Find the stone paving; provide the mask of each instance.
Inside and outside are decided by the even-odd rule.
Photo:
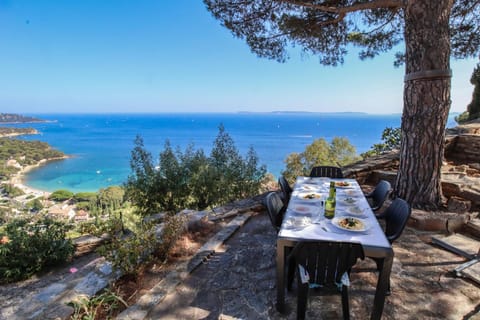
[[[296,319],[296,303],[295,290],[287,294],[288,311],[284,316],[275,310],[275,234],[265,213],[253,217],[223,245],[224,246],[199,267],[169,294],[149,311],[145,319]],[[392,283],[392,295],[387,298],[382,319],[480,319],[480,287],[464,279],[453,277],[450,271],[465,261],[463,258],[430,244],[428,239],[436,233],[420,232],[407,227],[401,239],[394,244],[395,256],[391,279]],[[356,265],[351,274],[350,305],[351,319],[368,319],[372,307],[376,281],[375,265],[371,260],[367,259]],[[341,319],[341,304],[339,294],[310,298],[306,319]]]
[[[142,297],[138,303],[124,311],[117,319],[296,319],[295,309],[296,303],[295,291],[287,294],[288,311],[284,316],[275,310],[275,243],[276,235],[265,212],[257,213],[248,212],[238,216],[203,248],[197,257],[179,268],[154,288],[150,294]],[[402,237],[394,244],[395,256],[391,278],[393,294],[387,298],[382,319],[467,319],[480,320],[480,290],[478,285],[463,279],[453,277],[450,271],[465,261],[462,257],[430,244],[430,237],[439,233],[420,231],[407,227]],[[103,257],[75,259],[74,265],[60,268],[38,278],[34,278],[20,284],[13,284],[0,287],[0,319],[67,319],[72,310],[65,303],[78,294],[92,295],[107,278],[112,278],[111,270],[107,270]],[[367,259],[358,263],[352,272],[350,294],[351,319],[368,319],[372,307],[377,277],[374,263]],[[309,303],[306,319],[341,319],[340,295],[314,297]],[[78,269],[74,274],[69,271],[72,266]],[[192,263],[199,266],[192,268]]]
[[[73,308],[67,305],[67,303],[84,297],[90,297],[107,286],[109,282],[117,278],[109,263],[106,263],[104,258],[94,254],[75,259],[73,263],[51,270],[47,273],[33,277],[25,281],[0,286],[0,320],[49,319],[68,319],[73,312]]]

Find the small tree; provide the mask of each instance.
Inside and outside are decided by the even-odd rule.
[[[470,80],[471,84],[474,85],[474,90],[472,96],[472,100],[468,106],[467,105],[467,109],[469,114],[469,120],[473,120],[479,118],[480,118],[480,63],[478,63],[476,67],[475,67]]]
[[[369,151],[361,154],[362,158],[367,158],[371,156],[379,155],[385,152],[388,152],[392,150],[400,148],[401,138],[401,128],[394,128],[388,127],[383,130],[381,140],[382,138],[383,143],[374,144]]]
[[[123,188],[119,186],[110,186],[104,189],[100,189],[97,198],[98,203],[101,209],[105,210],[111,213],[121,208],[123,203],[125,192]]]
[[[155,166],[154,166],[151,154],[145,149],[143,139],[139,136],[137,136],[134,142],[135,146],[131,153],[130,165],[132,172],[129,176],[125,185],[126,195],[129,200],[136,205],[139,214],[144,215],[155,212],[160,210],[161,206],[159,197],[161,197],[156,181],[157,177],[155,173]]]
[[[27,209],[33,212],[37,212],[41,211],[44,207],[41,201],[41,199],[37,198],[35,198],[27,203],[26,206]]]
[[[347,138],[335,137],[330,144],[325,139],[321,138],[315,140],[309,145],[305,149],[302,153],[292,153],[288,155],[285,161],[286,165],[286,169],[282,173],[288,181],[293,182],[297,176],[308,176],[313,166],[325,165],[344,166],[357,161],[361,158],[357,156],[355,147],[351,145]]]
[[[49,198],[52,200],[60,202],[63,201],[73,198],[74,194],[68,190],[62,189],[61,190],[57,190],[50,194]]]

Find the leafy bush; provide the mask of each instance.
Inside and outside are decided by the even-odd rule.
[[[360,159],[356,153],[355,147],[351,145],[347,138],[335,137],[330,144],[326,140],[322,138],[314,140],[311,144],[307,146],[303,152],[299,153],[292,153],[288,155],[285,161],[286,165],[286,169],[282,173],[288,181],[293,182],[297,176],[308,176],[313,166],[327,165],[342,166],[358,161]]]
[[[160,243],[156,250],[155,255],[161,259],[166,259],[167,255],[174,244],[179,238],[183,234],[186,223],[186,217],[178,215],[172,215],[165,218],[161,235]]]
[[[88,234],[96,236],[100,236],[104,234],[115,234],[121,231],[123,224],[121,219],[111,218],[113,219],[99,220],[98,222],[92,221],[83,222],[77,225],[76,231],[81,234]]]
[[[401,128],[394,128],[388,127],[383,130],[381,138],[383,142],[378,144],[374,144],[369,151],[361,154],[362,158],[366,158],[377,155],[396,149],[400,148],[401,140]]]
[[[204,154],[203,150],[194,150],[193,145],[188,146],[183,153],[178,147],[175,152],[167,140],[163,151],[159,154],[158,166],[154,163],[151,155],[145,148],[141,137],[137,137],[130,161],[132,172],[125,185],[126,196],[138,209],[138,213],[145,215],[162,211],[175,212],[179,209],[187,207],[194,209],[203,209],[207,207],[250,196],[258,192],[266,169],[258,164],[258,158],[252,147],[244,159],[236,148],[232,139],[221,124],[209,158]]]
[[[120,232],[114,234],[110,242],[100,247],[97,252],[103,256],[112,263],[112,268],[117,271],[119,271],[124,275],[137,275],[139,265],[148,262],[151,258],[156,246],[155,232],[152,224],[146,223],[142,223],[138,232],[126,235]]]
[[[72,258],[74,251],[74,246],[72,242],[65,237],[68,228],[64,223],[47,218],[43,218],[35,222],[24,219],[15,220],[7,224],[5,228],[5,234],[1,236],[2,240],[0,244],[0,282],[11,282],[26,279],[35,273],[47,267],[59,264],[67,261]]]

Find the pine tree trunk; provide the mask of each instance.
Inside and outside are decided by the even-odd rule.
[[[434,209],[442,204],[441,175],[441,168],[444,152],[445,128],[450,107],[450,68],[449,64],[450,52],[449,18],[453,0],[438,0],[434,1],[408,0],[406,5],[405,16],[406,70],[404,93],[404,106],[402,120],[402,134],[400,164],[395,187],[396,195],[405,199],[414,207],[428,209]]]

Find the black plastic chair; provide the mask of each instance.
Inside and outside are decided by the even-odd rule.
[[[285,207],[286,206],[287,206],[289,201],[290,201],[291,194],[293,191],[288,182],[284,176],[280,176],[278,180],[278,183],[282,192],[283,199]]]
[[[373,211],[376,211],[380,209],[387,198],[387,197],[391,190],[391,185],[388,181],[382,180],[375,186],[375,187],[373,191],[365,195],[370,206]]]
[[[383,213],[376,216],[380,219],[384,219],[386,222],[385,234],[389,242],[392,243],[401,236],[411,214],[411,209],[408,203],[404,200],[400,198],[396,198]]]
[[[396,198],[382,214],[376,217],[380,219],[385,219],[386,223],[385,230],[385,234],[388,241],[392,244],[397,239],[401,236],[411,214],[411,209],[408,203],[404,200],[400,198]],[[377,266],[377,270],[381,270],[383,267],[383,260],[381,259],[371,258],[376,262]],[[389,280],[387,292],[387,296],[391,294],[390,280]]]
[[[277,233],[279,232],[285,213],[287,206],[283,202],[279,195],[275,192],[270,192],[265,199],[265,206],[267,207],[267,211],[269,215],[272,226],[274,227]],[[292,251],[287,249],[287,258],[284,262],[287,266],[287,279],[293,279],[295,270],[295,262],[294,258],[288,254]],[[291,281],[287,282],[287,288],[290,292],[291,288]]]
[[[333,166],[316,166],[314,167],[313,167],[310,173],[310,177],[320,177],[339,178],[343,178],[343,173],[341,169],[341,168]]]
[[[304,319],[306,310],[310,286],[314,285],[322,290],[330,288],[341,291],[342,299],[342,307],[344,320],[349,318],[348,286],[343,283],[342,278],[346,272],[348,276],[351,269],[356,263],[358,258],[363,260],[365,256],[362,246],[358,243],[336,242],[317,241],[313,242],[300,242],[295,246],[290,255],[295,259],[297,267],[297,291],[297,319]],[[302,280],[302,275],[308,274],[309,281]]]
[[[286,208],[282,200],[279,195],[275,192],[270,192],[265,199],[265,206],[267,207],[267,211],[269,215],[270,220],[273,226],[278,233],[283,220],[283,216]]]

